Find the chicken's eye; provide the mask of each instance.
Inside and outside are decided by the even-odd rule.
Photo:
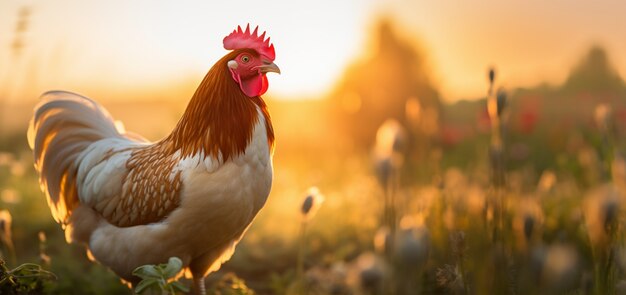
[[[241,57],[241,61],[244,63],[245,63],[249,62],[250,58],[248,55],[244,55]]]

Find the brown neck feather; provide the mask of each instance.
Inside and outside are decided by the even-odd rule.
[[[161,144],[168,144],[168,150],[172,153],[180,151],[182,157],[189,156],[204,151],[204,155],[218,158],[221,154],[221,159],[224,163],[231,158],[244,152],[251,139],[254,127],[258,120],[256,105],[260,108],[264,116],[269,147],[273,149],[274,133],[269,114],[265,102],[259,97],[248,97],[242,92],[237,84],[232,78],[227,66],[228,61],[235,58],[243,50],[237,50],[228,54],[218,61],[209,71],[191,99],[183,116],[174,130]]]

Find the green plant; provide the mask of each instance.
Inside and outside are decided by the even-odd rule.
[[[136,293],[140,294],[148,290],[160,291],[164,294],[176,294],[176,292],[189,292],[188,288],[179,282],[174,280],[175,276],[182,270],[182,261],[176,257],[171,257],[167,264],[151,265],[144,265],[137,268],[133,271],[133,275],[141,278],[142,279],[134,289]]]
[[[6,265],[4,260],[0,260],[0,294],[12,294],[35,293],[41,293],[43,290],[43,283],[45,280],[56,279],[56,276],[51,272],[44,270],[40,265],[32,263],[25,263],[13,269],[9,269]]]

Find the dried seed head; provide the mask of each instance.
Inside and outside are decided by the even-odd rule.
[[[445,264],[442,268],[438,268],[436,272],[436,278],[438,285],[447,289],[451,291],[452,294],[462,294],[464,287],[463,278],[458,267],[447,264]]]
[[[376,135],[376,141],[374,153],[377,159],[383,159],[387,158],[391,159],[391,163],[396,167],[401,165],[403,161],[403,155],[405,151],[407,141],[405,128],[397,120],[393,119],[387,119],[378,129]]]
[[[529,246],[535,245],[541,235],[541,231],[544,219],[544,213],[538,198],[532,194],[521,198],[516,206],[516,209],[513,220],[513,226],[517,244],[519,250],[526,252],[526,251],[530,250]]]
[[[430,237],[428,229],[424,226],[416,226],[418,227],[405,228],[401,229],[398,233],[395,244],[397,265],[406,269],[418,269],[425,265],[428,259],[430,247]]]
[[[492,84],[494,83],[495,77],[495,70],[492,66],[488,71],[488,75],[489,83]]]
[[[301,212],[305,215],[309,213],[313,205],[313,196],[309,195],[305,198],[305,199],[302,205]]]
[[[324,199],[323,195],[321,195],[317,187],[311,187],[308,191],[306,196],[302,203],[301,208],[301,214],[305,220],[311,219],[315,214],[319,208]]]
[[[583,209],[584,209],[585,220],[591,243],[595,245],[605,245],[613,239],[613,234],[617,227],[621,206],[622,193],[616,185],[610,183],[599,187],[591,191],[586,198]]]

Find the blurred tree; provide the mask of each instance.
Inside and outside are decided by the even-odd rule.
[[[413,133],[423,133],[431,136],[437,133],[438,124],[441,105],[438,92],[433,85],[426,66],[424,53],[402,39],[394,29],[390,19],[382,18],[375,27],[373,37],[373,48],[371,55],[355,62],[346,71],[343,78],[336,87],[331,98],[336,121],[353,140],[357,147],[370,148],[374,142],[377,128],[388,118],[396,118]]]
[[[567,80],[563,86],[563,90],[574,93],[581,92],[591,92],[589,93],[624,91],[624,82],[610,62],[606,52],[603,48],[596,45],[590,48],[588,52],[576,66],[572,70]]]

